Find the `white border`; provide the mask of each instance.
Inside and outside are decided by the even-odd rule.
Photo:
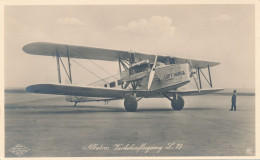
[[[0,72],[1,76],[0,85],[0,143],[0,159],[25,159],[23,160],[32,159],[39,159],[43,160],[56,159],[102,159],[260,159],[259,148],[259,130],[260,127],[259,122],[260,119],[259,114],[260,110],[258,107],[259,102],[258,98],[259,84],[256,82],[260,82],[259,73],[258,74],[260,64],[258,64],[260,55],[259,56],[260,37],[259,28],[260,30],[259,23],[260,19],[259,15],[260,5],[260,0],[138,0],[120,0],[99,0],[95,1],[87,0],[80,0],[76,1],[70,0],[33,0],[0,0],[0,19],[1,23],[0,28],[0,54]],[[9,5],[135,5],[135,4],[139,5],[144,4],[156,5],[161,4],[255,4],[255,66],[255,83],[256,81],[255,88],[256,93],[255,100],[255,136],[256,134],[255,143],[256,145],[255,150],[256,156],[245,156],[241,157],[227,156],[201,157],[141,157],[85,157],[81,158],[77,157],[69,157],[39,158],[36,157],[32,158],[4,158],[5,151],[4,150],[5,146],[4,131],[4,85],[4,25],[4,6]]]

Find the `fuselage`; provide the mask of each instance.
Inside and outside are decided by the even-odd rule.
[[[183,85],[187,84],[182,82],[185,82],[190,81],[190,77],[189,64],[186,63],[182,64],[171,64],[157,63],[156,66],[155,75],[152,83],[150,89],[152,91],[161,92],[165,92],[169,90],[176,90],[177,88],[183,86],[178,84],[184,83],[183,84]],[[100,87],[109,88],[117,88],[132,89],[130,84],[126,87],[127,83],[134,80],[140,80],[140,82],[137,87],[136,90],[147,90],[148,81],[150,72],[152,68],[149,64],[146,69],[144,66],[144,68],[135,70],[127,70],[123,71],[119,74],[114,75],[89,84],[88,86]],[[89,101],[104,100],[104,98],[94,97],[84,97],[66,96],[66,100],[72,102],[76,101],[83,102]]]
[[[174,85],[181,82],[185,81],[190,80],[189,64],[173,64],[165,65],[161,64],[159,65],[158,65],[155,71],[155,76],[153,82],[151,86],[151,91],[165,88],[169,88],[174,89]],[[144,90],[147,89],[147,84],[149,76],[150,71],[151,67],[149,69],[135,74],[129,75],[129,70],[121,72],[120,74],[117,74],[101,80],[88,84],[91,86],[101,87],[112,88],[122,88],[122,84],[132,80],[135,79],[142,79],[142,81],[138,87],[136,88]],[[131,88],[131,86],[128,87]],[[172,88],[170,87],[173,86]]]

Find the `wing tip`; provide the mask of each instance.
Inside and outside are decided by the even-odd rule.
[[[22,48],[23,51],[27,53],[34,47],[38,45],[47,44],[50,42],[33,42],[31,43],[25,44]]]
[[[32,48],[37,44],[41,43],[42,42],[31,42],[33,43],[29,43],[23,46],[22,49],[25,53],[32,54]]]
[[[25,53],[28,53],[29,47],[30,44],[27,44],[23,46],[22,49]]]
[[[36,93],[36,88],[35,90],[36,86],[35,88],[36,85],[29,85],[31,86],[27,86],[25,89],[26,91],[32,93]]]
[[[215,66],[220,65],[222,63],[218,62],[215,62]]]

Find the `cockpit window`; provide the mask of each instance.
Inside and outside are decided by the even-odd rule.
[[[147,60],[143,60],[145,61],[141,61],[134,64],[132,66],[130,69],[130,73],[133,74],[139,73],[145,71],[147,71],[149,69],[150,65],[149,61]]]
[[[138,66],[136,66],[132,68],[135,72],[136,73],[142,72],[148,69],[149,67],[149,65],[147,64],[142,64]]]

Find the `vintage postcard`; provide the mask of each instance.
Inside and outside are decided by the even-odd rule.
[[[258,158],[256,137],[257,133],[256,80],[256,76],[257,16],[258,1],[244,1],[225,3],[218,2],[214,3],[194,1],[186,1],[189,3],[179,3],[171,1],[149,3],[145,2],[90,2],[74,3],[67,1],[57,3],[51,2],[25,2],[0,1],[3,9],[3,49],[1,53],[3,58],[3,81],[1,114],[3,126],[2,158],[55,158],[59,157],[104,158],[136,158],[147,159],[151,158],[222,159],[231,159],[243,157],[250,159]]]

